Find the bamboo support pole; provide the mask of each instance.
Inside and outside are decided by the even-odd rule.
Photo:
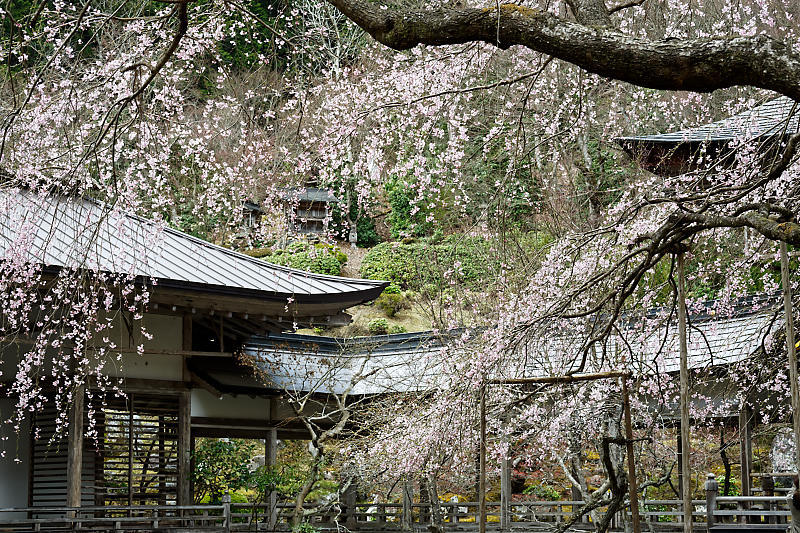
[[[795,337],[792,309],[792,295],[787,244],[781,241],[780,245],[781,263],[781,272],[783,291],[786,334],[786,342],[788,357],[792,412],[794,439],[796,448],[795,461],[798,473],[800,470],[800,392],[798,388],[798,376]]]
[[[683,513],[683,533],[692,533],[692,503],[690,457],[690,448],[689,386],[687,336],[686,325],[687,319],[686,315],[685,290],[684,253],[680,252],[677,256],[677,295],[680,360],[680,403],[681,425],[680,429],[681,451],[681,466]]]

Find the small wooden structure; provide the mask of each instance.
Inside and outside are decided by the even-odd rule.
[[[324,189],[313,186],[286,189],[283,195],[285,213],[290,235],[326,235],[333,208],[338,200],[328,189]]]

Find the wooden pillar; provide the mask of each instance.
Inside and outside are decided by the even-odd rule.
[[[786,342],[788,357],[794,437],[796,449],[795,460],[796,469],[800,473],[800,391],[798,387],[798,375],[792,307],[792,296],[787,245],[783,240],[780,244],[781,260],[781,270],[783,291],[786,335]]]
[[[752,493],[752,482],[751,478],[752,464],[752,437],[753,413],[751,408],[743,400],[740,406],[739,416],[738,420],[739,424],[740,448],[741,479],[742,487],[741,492],[742,496],[750,496]]]
[[[267,437],[265,440],[265,468],[270,469],[275,468],[277,461],[277,429],[273,427],[267,430]],[[276,491],[272,490],[266,496],[269,529],[274,530],[278,520],[277,505],[277,495]]]
[[[191,391],[185,391],[180,393],[179,399],[178,420],[178,457],[177,504],[180,506],[192,504],[190,487],[191,467]]]
[[[501,462],[501,498],[500,519],[501,529],[509,529],[512,521],[511,512],[512,490],[512,483],[511,475],[512,471],[510,458],[504,457]]]
[[[84,405],[85,389],[82,385],[77,387],[73,394],[72,403],[69,408],[68,418],[67,467],[67,486],[66,503],[67,507],[81,507],[81,484],[82,472]]]
[[[429,480],[426,474],[422,473],[419,479],[419,501],[420,505],[419,510],[419,524],[427,524],[431,523],[432,511],[432,503],[430,496]]]
[[[413,526],[413,486],[410,480],[406,478],[402,484],[402,506],[401,525],[403,530],[410,531]]]
[[[762,496],[767,496],[771,497],[774,496],[774,479],[770,476],[763,476],[761,479]],[[777,517],[773,515],[768,515],[766,518],[766,523],[773,524],[777,523]],[[764,505],[764,510],[769,511],[776,510],[775,504],[767,502]]]
[[[682,250],[677,256],[677,272],[678,276],[677,287],[678,322],[680,357],[680,409],[681,419],[680,434],[682,463],[681,468],[681,475],[683,479],[682,490],[684,527],[683,528],[684,533],[692,533],[692,501],[690,459],[690,447],[689,388],[688,357],[686,322],[684,258]]]

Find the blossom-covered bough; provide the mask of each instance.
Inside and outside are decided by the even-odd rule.
[[[434,414],[470,399],[487,375],[519,368],[520,355],[565,333],[581,340],[562,353],[564,360],[552,371],[569,373],[627,364],[642,353],[637,349],[611,349],[613,343],[625,344],[623,330],[638,321],[645,330],[655,331],[654,323],[674,323],[674,302],[663,309],[660,321],[648,321],[626,312],[645,309],[664,301],[665,285],[674,285],[674,255],[690,248],[697,258],[707,249],[721,253],[723,246],[742,246],[736,258],[724,265],[699,264],[692,281],[725,277],[715,313],[726,314],[734,310],[733,300],[758,286],[769,291],[777,289],[775,276],[763,267],[777,256],[776,240],[799,245],[796,216],[798,195],[796,157],[798,138],[795,130],[787,132],[767,152],[744,141],[737,147],[734,164],[711,160],[710,156],[692,172],[676,176],[639,178],[594,228],[569,234],[555,242],[523,291],[508,295],[483,339],[473,349],[473,356],[453,373],[466,389],[448,391],[425,415],[430,418],[425,430],[435,433],[438,426]],[[716,23],[705,25],[701,15],[711,12],[709,4],[688,8],[691,16],[701,14],[695,25],[684,22],[660,32],[635,26],[634,16],[654,16],[655,3],[634,2],[611,6],[601,0],[549,4],[428,4],[332,0],[345,14],[383,44],[401,51],[419,45],[455,45],[480,41],[504,49],[518,45],[576,65],[592,73],[654,89],[707,92],[738,85],[751,85],[799,99],[800,59],[794,27],[775,23],[776,19],[791,20],[793,10],[765,2],[740,8],[759,15],[741,25],[734,22],[736,9],[727,3]],[[543,405],[558,406],[559,414],[528,411],[515,428],[551,428],[554,432],[536,453],[545,455],[566,444],[575,417],[583,420],[578,434],[604,433],[601,428],[589,429],[586,420],[608,399],[608,388],[595,387],[569,394],[578,403],[573,410],[566,407],[563,399],[545,401]],[[770,404],[787,389],[775,382],[783,372],[756,373],[743,367],[737,369],[742,391],[767,390]],[[676,392],[658,370],[638,385],[662,400]],[[502,437],[516,429],[496,428],[500,448],[507,446]],[[687,8],[670,2],[657,5],[666,12]],[[444,442],[448,428],[441,427],[434,441]],[[780,344],[764,342],[764,354]],[[468,435],[475,427],[474,418],[463,430]],[[573,457],[579,460],[581,446],[574,446]],[[517,400],[498,397],[498,405]],[[771,359],[779,369],[784,357]],[[414,450],[427,448],[415,440]],[[579,414],[579,405],[590,413]],[[415,425],[425,420],[414,417]]]

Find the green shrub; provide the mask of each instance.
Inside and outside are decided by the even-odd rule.
[[[316,273],[332,275],[340,275],[342,266],[347,260],[347,256],[332,245],[323,244],[313,245],[306,243],[295,243],[282,250],[273,251],[265,260],[271,263]]]
[[[303,522],[292,527],[292,533],[319,533],[319,530],[317,529],[311,524],[307,522]]]
[[[375,225],[372,219],[366,216],[358,217],[356,224],[357,234],[357,239],[356,246],[363,248],[368,248],[376,245],[382,241],[376,230]]]
[[[243,253],[249,256],[256,258],[263,258],[269,256],[273,253],[271,249],[267,247],[263,248],[258,248],[249,250],[245,250]]]
[[[397,334],[406,333],[407,331],[405,327],[404,326],[395,324],[390,327],[388,331],[389,334]]]
[[[387,293],[384,291],[377,299],[375,303],[377,307],[383,311],[388,317],[394,317],[398,311],[409,308],[410,306],[406,298],[400,293]]]
[[[368,322],[367,327],[370,334],[375,335],[382,335],[388,333],[389,324],[386,318],[377,318]]]
[[[556,489],[549,485],[545,484],[533,483],[525,487],[522,494],[533,495],[543,500],[556,501],[560,499],[560,494]]]
[[[400,287],[395,284],[396,283],[392,283],[384,289],[383,294],[399,294],[402,292]]]
[[[193,453],[193,469],[191,474],[194,487],[194,495],[195,503],[201,502],[204,498],[213,503],[221,501],[222,495],[227,491],[233,492],[248,486],[251,476],[249,463],[256,446],[250,441],[239,439],[220,440],[216,439],[201,439],[196,446]]]
[[[392,237],[397,238],[408,233],[418,236],[428,235],[433,229],[433,224],[428,220],[429,210],[427,206],[429,202],[423,202],[415,207],[419,208],[415,211],[412,199],[413,189],[404,179],[393,178],[386,184],[386,191],[387,199],[391,209],[387,217],[387,221],[391,231]]]
[[[333,245],[324,243],[316,243],[313,248],[332,254],[343,266],[348,261],[348,256],[337,247]]]
[[[495,277],[499,263],[490,242],[482,238],[454,235],[446,237],[436,244],[426,241],[415,241],[408,244],[398,243],[382,243],[372,248],[365,256],[361,266],[360,275],[365,278],[387,280],[402,289],[420,290],[429,285],[439,289],[446,281],[454,280],[468,286],[480,286],[485,288],[487,282]],[[445,274],[449,270],[449,276],[445,280]]]

